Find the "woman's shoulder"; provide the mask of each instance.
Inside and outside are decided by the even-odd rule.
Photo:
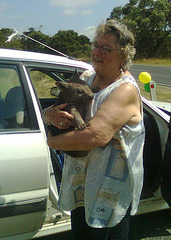
[[[121,78],[126,81],[135,81],[135,78],[133,76],[133,74],[132,76],[129,72],[129,74],[124,74]]]

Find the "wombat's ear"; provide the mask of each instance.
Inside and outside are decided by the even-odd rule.
[[[68,83],[66,82],[58,81],[55,83],[60,90],[64,89],[68,87]]]
[[[76,82],[80,80],[79,77],[78,71],[75,69],[75,71],[69,80],[69,82]]]

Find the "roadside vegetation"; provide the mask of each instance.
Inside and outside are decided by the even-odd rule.
[[[136,60],[143,59],[159,58],[160,59],[171,58],[171,32],[170,34],[171,26],[171,17],[171,0],[129,0],[129,3],[122,7],[118,7],[113,9],[107,19],[117,19],[124,22],[128,27],[135,35]],[[78,58],[90,58],[91,54],[91,42],[89,38],[84,35],[79,35],[73,30],[59,30],[55,35],[51,36],[45,34],[40,31],[44,26],[39,26],[41,27],[37,30],[31,27],[27,31],[22,34],[29,37],[49,46],[54,49],[63,53],[71,57]],[[10,42],[7,41],[9,35],[13,33],[13,29],[5,28],[0,29],[0,48],[8,48],[26,50],[38,52],[52,53],[55,54],[55,52],[31,40],[26,37],[20,35],[14,36]]]
[[[171,67],[171,17],[171,0],[129,0],[129,3],[122,7],[114,8],[107,19],[117,19],[124,22],[135,35],[135,40],[136,54],[134,64],[148,65],[165,66]],[[30,39],[31,38],[49,46],[54,49],[71,57],[91,63],[91,40],[84,35],[80,35],[72,30],[60,30],[53,36],[49,36],[41,32],[42,26],[39,27],[41,28],[37,30],[32,27],[22,34],[29,37],[29,38],[22,36],[16,35],[11,41],[7,41],[8,37],[13,33],[13,29],[5,28],[0,29],[0,48],[8,48],[47,53],[54,54],[58,54]],[[162,86],[156,87],[157,101],[164,101],[171,102],[171,98],[170,89]],[[149,100],[151,95],[144,90],[143,84],[139,83],[142,94],[144,96]],[[35,85],[39,86],[39,81],[37,81]],[[43,78],[43,80],[47,83],[46,79]],[[46,93],[42,93],[43,96]]]
[[[133,64],[145,65],[158,66],[162,66],[171,67],[171,58],[162,58],[164,59],[152,58],[148,59],[142,58],[144,59],[137,59],[133,60]],[[87,62],[87,63],[91,63],[91,57],[89,58],[76,58],[79,60]]]
[[[156,95],[157,101],[166,102],[167,102],[171,103],[171,87],[167,87],[159,85],[156,84]],[[144,88],[144,84],[139,81],[136,83],[138,83],[142,96],[149,100],[151,100],[151,98],[150,93],[146,92]]]
[[[171,58],[169,59],[141,59],[135,60],[134,59],[133,64],[146,65],[156,66],[171,67]],[[171,102],[171,87],[167,87],[159,85],[156,85],[156,91],[157,101]],[[149,100],[151,100],[151,98],[150,93],[146,92],[144,88],[144,84],[139,81],[137,81],[142,95]],[[91,63],[91,58],[81,58],[77,59],[80,60],[84,61],[88,63]]]
[[[146,65],[155,66],[162,66],[171,67],[171,58],[167,58],[159,59],[152,58],[150,59],[142,59],[134,60],[133,63],[134,64]]]

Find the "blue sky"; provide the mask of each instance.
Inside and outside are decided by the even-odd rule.
[[[6,28],[15,29],[22,33],[23,32],[28,30],[28,28],[33,27],[37,30],[41,30],[45,34],[52,36],[60,30],[74,30],[79,34],[83,34],[92,39],[94,30],[99,23],[109,17],[114,7],[123,6],[129,2],[129,0],[0,0],[0,28]]]

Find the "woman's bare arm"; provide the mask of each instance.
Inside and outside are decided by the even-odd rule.
[[[90,150],[97,147],[102,147],[106,145],[110,141],[114,135],[122,126],[126,124],[130,124],[134,125],[139,123],[141,119],[140,104],[135,87],[129,84],[124,84],[118,88],[112,93],[110,95],[99,108],[95,115],[89,122],[90,126],[83,131],[78,130],[74,130],[57,136],[48,136],[48,145],[52,148],[65,151],[74,150],[80,151],[83,150]]]

